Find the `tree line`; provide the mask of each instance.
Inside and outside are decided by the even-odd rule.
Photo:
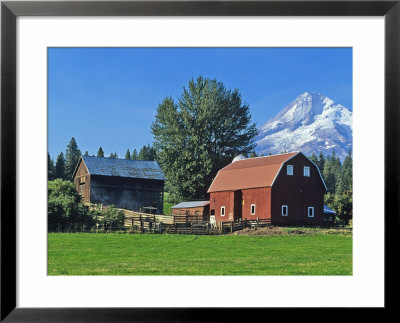
[[[151,127],[154,143],[143,147],[139,152],[127,150],[124,159],[139,160],[157,160],[166,176],[165,191],[169,193],[166,202],[175,203],[189,200],[208,199],[207,190],[219,170],[231,163],[232,159],[240,154],[250,157],[257,157],[254,140],[257,133],[256,124],[251,122],[251,117],[249,106],[243,102],[239,91],[228,89],[220,82],[202,77],[191,79],[180,95],[176,100],[170,97],[164,98],[158,106],[155,118]],[[339,218],[347,221],[352,215],[352,157],[350,151],[342,163],[333,151],[332,155],[314,154],[309,157],[319,168],[328,188],[328,192],[325,196],[325,204],[335,210]],[[49,180],[57,178],[72,180],[72,174],[81,154],[73,137],[68,145],[64,156],[62,152],[58,155],[55,164],[48,154],[49,164]],[[97,157],[104,157],[104,152],[101,146],[97,153]],[[118,158],[117,152],[109,154],[109,158]],[[89,155],[86,150],[85,155]]]
[[[324,156],[321,152],[318,156],[314,153],[309,157],[318,167],[323,177],[328,190],[324,197],[324,203],[334,210],[336,212],[339,219],[347,223],[352,218],[353,200],[353,189],[352,164],[353,164],[351,151],[348,152],[342,163],[334,150],[332,154]]]
[[[72,137],[67,146],[65,153],[61,152],[57,156],[55,161],[51,157],[49,152],[48,154],[48,180],[60,179],[72,181],[72,176],[79,159],[82,155],[80,150],[74,137]],[[133,149],[132,154],[128,148],[125,154],[125,159],[134,160],[147,160],[152,161],[156,160],[156,155],[154,147],[150,145],[144,145],[138,153],[136,149]],[[99,147],[97,154],[91,156],[105,157],[102,147]],[[109,158],[119,158],[118,154],[115,151],[114,153],[110,153]],[[89,156],[88,151],[85,151],[84,155]]]

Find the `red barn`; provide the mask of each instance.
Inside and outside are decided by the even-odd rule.
[[[218,222],[231,221],[241,219],[271,219],[271,224],[322,224],[324,217],[324,195],[327,189],[318,167],[301,152],[294,152],[284,154],[238,160],[233,162],[219,171],[208,191],[210,195],[210,217]]]

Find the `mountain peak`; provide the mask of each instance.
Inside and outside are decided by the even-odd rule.
[[[260,127],[258,135],[256,139],[256,152],[266,154],[271,153],[275,154],[284,150],[288,151],[299,150],[306,154],[322,152],[328,153],[335,148],[337,154],[344,158],[348,150],[352,148],[352,115],[351,111],[322,94],[308,91],[301,94],[273,118]]]

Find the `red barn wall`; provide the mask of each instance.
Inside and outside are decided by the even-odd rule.
[[[242,220],[246,219],[250,220],[259,218],[260,219],[267,219],[271,218],[271,188],[262,188],[248,189],[242,190]],[[251,205],[255,203],[255,211],[256,211],[254,215],[251,214]]]
[[[301,154],[299,154],[290,160],[285,162],[272,188],[272,192],[271,196],[272,200],[272,224],[323,224],[323,198],[325,191],[324,185],[318,172],[317,167]],[[303,176],[303,166],[310,166],[310,177]],[[281,209],[282,205],[288,205],[288,216],[282,216]],[[308,217],[308,207],[314,207],[314,218]],[[293,165],[293,175],[287,175],[287,165]]]
[[[186,208],[176,208],[172,209],[172,214],[175,215],[186,215],[186,212],[190,212],[187,214],[192,215],[196,215],[196,212],[198,212],[198,215],[209,215],[209,205],[205,205],[207,206],[196,207]]]
[[[234,192],[213,192],[215,193],[210,193],[210,215],[212,215],[212,210],[214,210],[215,214],[215,218],[217,222],[232,221],[233,221],[233,211],[235,211],[231,209],[230,198],[233,193],[234,195]],[[225,205],[225,216],[221,216],[221,207]],[[231,214],[231,219],[229,215],[229,214]]]
[[[74,180],[75,187],[77,191],[77,192],[81,194],[83,198],[82,200],[84,204],[90,203],[90,174],[89,174],[83,161],[82,161],[79,166],[75,175]],[[85,182],[86,183],[81,183],[81,182],[80,178],[83,177]]]

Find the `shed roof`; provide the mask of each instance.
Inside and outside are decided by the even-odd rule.
[[[210,201],[188,201],[186,202],[182,202],[178,204],[171,207],[172,208],[187,208],[202,207],[210,204]]]
[[[114,158],[87,156],[82,156],[74,172],[74,177],[81,161],[83,160],[90,175],[114,176],[132,178],[150,179],[161,180],[165,180],[165,177],[160,167],[156,161],[152,161],[130,160]]]
[[[324,205],[324,213],[327,214],[336,214],[336,212],[334,211],[326,205]]]
[[[219,171],[208,191],[208,192],[229,191],[251,188],[262,187],[268,187],[272,185],[283,163],[301,152],[292,152],[290,153],[261,157],[251,158],[240,160],[230,164]]]

